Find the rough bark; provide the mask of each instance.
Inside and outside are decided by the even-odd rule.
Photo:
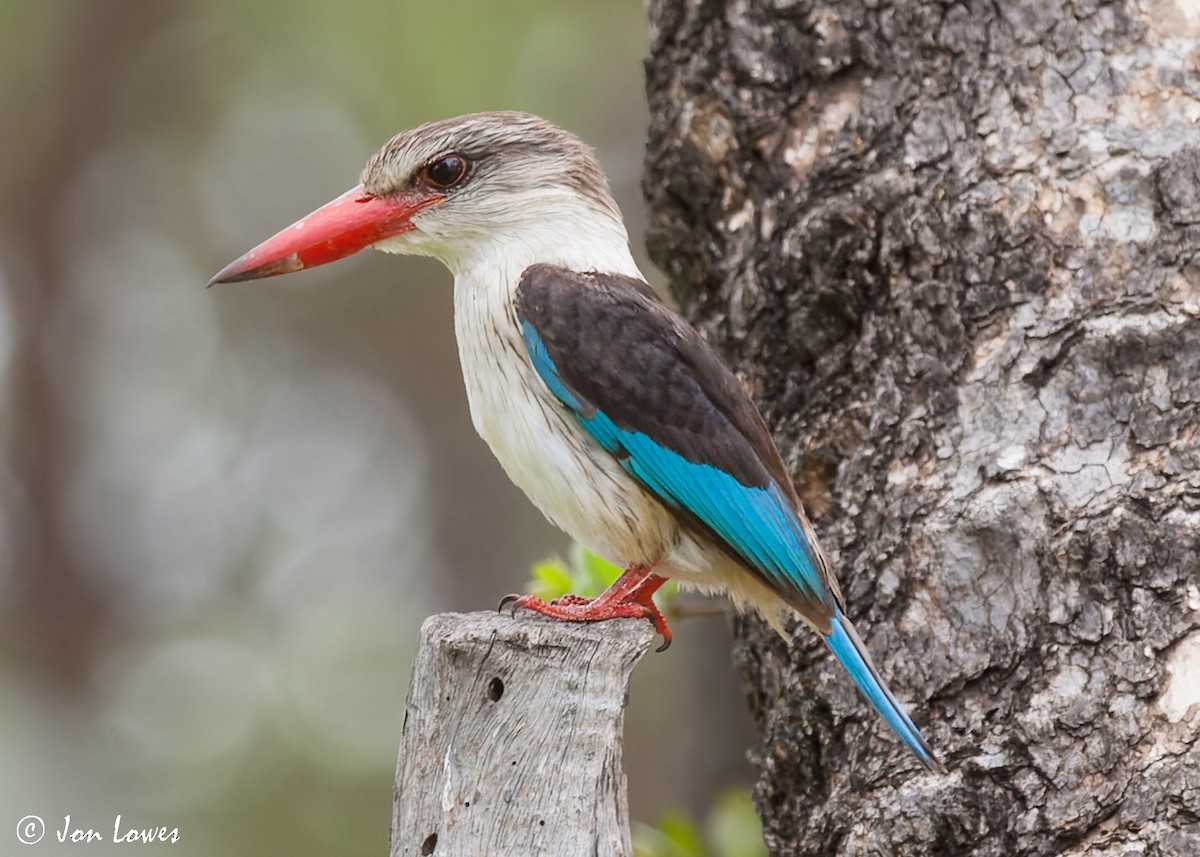
[[[777,437],[839,572],[851,612],[882,670],[953,770],[946,776],[918,773],[808,634],[790,650],[754,617],[739,622],[736,656],[760,732],[758,797],[772,854],[1200,855],[1200,707],[1200,603],[1200,118],[1200,12],[1173,2],[755,2],[653,0],[648,85],[652,119],[645,186],[652,213],[651,250],[686,313],[723,351],[752,389]]]
[[[423,623],[409,694],[397,773],[390,855],[483,855],[517,857],[572,855],[631,857],[630,828],[622,753],[624,711],[631,673],[654,639],[653,625],[637,619],[598,624],[557,622],[528,614],[475,613],[434,615]]]

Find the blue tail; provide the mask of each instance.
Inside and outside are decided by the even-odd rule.
[[[944,772],[945,768],[934,755],[930,747],[901,705],[887,687],[873,664],[865,647],[850,621],[841,611],[837,610],[832,620],[832,632],[823,638],[827,645],[848,672],[861,691],[899,737],[930,771]]]

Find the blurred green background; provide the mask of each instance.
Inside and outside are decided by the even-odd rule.
[[[644,13],[636,0],[481,2],[234,2],[230,0],[0,0],[0,619],[0,853],[54,854],[64,818],[111,838],[112,825],[179,828],[178,844],[140,846],[142,853],[249,855],[385,855],[404,694],[418,624],[433,611],[489,609],[526,582],[531,564],[568,546],[505,479],[470,427],[452,340],[450,276],[435,263],[370,254],[286,279],[205,289],[205,281],[228,261],[355,183],[366,158],[395,132],[424,121],[481,109],[514,108],[543,114],[594,144],[628,218],[641,261]],[[646,659],[634,679],[626,755],[633,818],[648,821],[675,807],[700,816],[723,789],[751,778],[744,755],[753,738],[729,661],[726,622],[718,617],[681,621],[672,650]],[[50,831],[36,847],[19,846],[14,829],[27,814],[43,816]],[[88,846],[87,854],[129,853],[107,843]]]

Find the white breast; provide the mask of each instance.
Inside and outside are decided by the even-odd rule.
[[[585,433],[541,381],[529,360],[511,299],[516,286],[502,288],[477,282],[460,270],[455,287],[455,324],[464,379],[474,426],[511,479],[550,520],[577,541],[621,564],[657,562],[677,539],[677,528],[672,517],[636,484],[617,462]]]

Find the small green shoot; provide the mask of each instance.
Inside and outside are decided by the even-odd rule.
[[[567,561],[557,556],[535,564],[531,571],[531,579],[527,584],[525,591],[548,602],[569,593],[585,597],[596,597],[617,579],[624,569],[574,542],[569,548]],[[668,581],[655,596],[655,600],[661,610],[668,612],[667,605],[679,589],[675,581]]]
[[[722,793],[716,798],[702,829],[699,823],[682,812],[672,811],[662,815],[655,826],[636,824],[633,833],[634,857],[766,857],[767,852],[760,823],[748,788],[732,788]]]

